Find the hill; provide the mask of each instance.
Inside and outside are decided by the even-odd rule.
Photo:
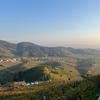
[[[38,45],[33,43],[27,42],[22,42],[17,44],[11,43],[1,40],[0,41],[0,56],[3,57],[24,57],[22,56],[27,57],[47,57],[52,56],[57,57],[61,57],[74,56],[72,57],[81,56],[100,56],[100,50],[92,49],[76,49],[69,47],[46,47]]]
[[[6,64],[4,63],[1,64],[6,66],[5,67],[3,66],[0,67],[1,71],[0,69],[0,82],[1,82],[5,83],[3,82],[19,81],[24,80],[28,82],[31,81],[29,82],[36,81],[42,81],[49,80],[56,81],[63,80],[67,81],[78,80],[82,79],[79,72],[77,70],[75,66],[75,61],[72,59],[71,58],[67,59],[67,63],[63,57],[62,61],[60,58],[51,58],[55,60],[53,60],[49,59],[51,60],[32,60],[28,58],[27,60],[14,63],[11,63],[7,62]]]
[[[0,62],[1,66],[0,67],[0,81],[13,81],[14,77],[16,80],[15,76],[20,77],[19,80],[21,80],[23,79],[27,81],[38,80],[43,80],[43,67],[47,67],[50,73],[49,76],[50,79],[55,80],[64,80],[69,78],[74,80],[75,79],[80,78],[79,72],[82,75],[87,75],[85,74],[92,75],[96,75],[100,73],[100,66],[99,68],[100,62],[99,64],[100,56],[100,51],[95,49],[76,49],[69,47],[46,47],[38,45],[33,43],[27,42],[23,42],[15,44],[0,40],[0,58],[7,58],[20,57],[22,61],[18,62],[14,63],[14,64],[10,62]],[[50,62],[50,60],[53,64],[53,61],[61,63],[60,68],[55,69],[54,63],[54,65],[49,63],[50,64],[45,65],[46,62]],[[22,60],[23,56],[27,58],[27,62]],[[29,59],[32,59],[32,57],[37,59],[38,61],[33,60],[29,61]],[[70,74],[70,70],[72,67],[72,73]],[[17,73],[21,73],[21,75],[20,75]],[[33,80],[33,76],[35,76],[35,77]],[[54,67],[52,67],[53,65]],[[75,78],[74,76],[75,74]],[[3,76],[5,77],[2,77]]]
[[[52,61],[53,62],[47,62],[39,64],[36,66],[27,70],[17,73],[14,78],[15,81],[19,81],[24,80],[28,82],[37,81],[46,81],[48,80],[57,81],[61,80],[59,81],[63,80],[61,81],[67,81],[80,80],[82,79],[78,71],[73,67],[68,66],[68,67],[64,65],[64,64],[60,62],[56,62]]]
[[[1,40],[0,41],[0,57],[11,57],[15,56],[16,48],[16,44],[11,43]]]

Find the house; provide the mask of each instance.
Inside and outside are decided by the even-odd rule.
[[[3,87],[3,89],[4,91],[11,90],[11,87],[9,86],[5,86],[7,87]]]
[[[0,62],[3,62],[3,59],[0,59]]]
[[[4,90],[3,89],[2,85],[1,87],[0,85],[0,91]]]
[[[34,85],[34,82],[29,83],[32,85]]]
[[[25,84],[28,86],[31,86],[31,84],[29,83]]]
[[[34,84],[37,85],[40,83],[37,81],[35,81]]]
[[[21,86],[27,86],[26,82],[24,81],[20,81],[18,82],[14,82],[14,84],[13,85],[18,87]]]
[[[5,91],[13,89],[9,86],[0,86],[0,91]]]

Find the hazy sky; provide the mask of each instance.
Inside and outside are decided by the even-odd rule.
[[[55,46],[65,46],[84,47],[94,47],[99,48],[100,46],[100,0],[0,0],[0,39],[14,42],[25,41],[29,41],[40,44],[44,45]]]

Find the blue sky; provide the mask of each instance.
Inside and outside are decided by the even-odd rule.
[[[29,41],[40,44],[44,45],[55,46],[65,46],[84,47],[99,47],[100,45],[100,0],[0,0],[0,39],[7,40],[12,42]]]

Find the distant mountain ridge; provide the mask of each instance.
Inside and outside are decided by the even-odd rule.
[[[21,42],[16,44],[1,40],[0,41],[0,57],[17,57],[15,56],[24,57],[22,56],[29,57],[46,57],[50,56],[59,57],[63,57],[77,55],[100,55],[100,51],[95,49],[76,49],[69,47],[46,47],[42,46],[29,42]]]

